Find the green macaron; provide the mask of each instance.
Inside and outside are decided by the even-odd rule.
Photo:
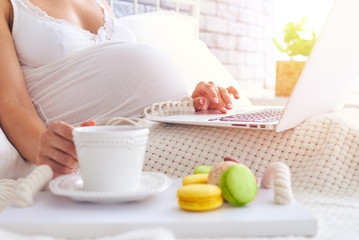
[[[242,206],[254,200],[257,195],[258,189],[256,179],[254,175],[250,169],[244,165],[235,164],[224,171],[221,176],[220,183],[220,188],[222,189],[223,197],[231,204],[238,206]]]
[[[197,166],[194,170],[194,174],[198,174],[209,173],[212,168],[212,166],[204,165],[200,165],[202,166]]]

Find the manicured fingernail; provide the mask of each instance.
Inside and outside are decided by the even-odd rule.
[[[221,112],[226,113],[227,112],[227,108],[223,107],[221,107],[220,110]]]
[[[232,109],[232,104],[229,103],[226,105],[227,109]]]
[[[238,160],[232,157],[224,157],[224,161],[231,161],[236,163],[240,163],[238,164],[242,163]]]
[[[201,97],[199,101],[200,105],[203,105],[203,99]]]
[[[214,97],[213,100],[217,105],[219,102],[218,98],[216,97]]]

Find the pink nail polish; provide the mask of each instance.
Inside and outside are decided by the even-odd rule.
[[[238,160],[232,157],[230,157],[226,156],[225,158],[224,156],[224,161],[230,161],[240,164],[242,163]]]

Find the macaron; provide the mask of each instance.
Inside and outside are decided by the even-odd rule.
[[[234,161],[222,161],[224,162],[220,162],[213,166],[208,175],[208,178],[207,183],[209,184],[213,184],[219,186],[221,176],[224,171],[228,168],[237,163],[233,162]]]
[[[195,174],[189,175],[183,178],[182,181],[182,185],[197,184],[207,184],[208,174],[209,173],[204,173],[200,174]]]
[[[194,174],[209,173],[209,172],[212,168],[212,166],[206,165],[200,165],[202,166],[197,166],[194,170]]]
[[[235,164],[224,171],[221,177],[220,182],[220,187],[222,190],[223,197],[230,203],[236,206],[242,206],[252,201],[256,198],[258,190],[256,179],[254,175],[250,169],[246,165]]]
[[[221,189],[217,186],[208,184],[191,184],[180,187],[177,191],[178,203],[181,209],[189,211],[206,211],[213,210],[220,207],[223,203],[222,193]]]

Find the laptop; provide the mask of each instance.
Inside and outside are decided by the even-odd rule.
[[[312,50],[304,68],[297,82],[285,107],[255,106],[241,108],[229,111],[227,114],[221,114],[217,111],[206,111],[189,114],[185,114],[150,118],[154,121],[169,123],[199,125],[224,127],[245,128],[261,130],[274,130],[279,132],[296,127],[305,120],[311,117],[335,111],[341,109],[344,105],[347,96],[350,90],[354,85],[359,73],[359,31],[356,26],[359,21],[359,0],[336,0],[329,14],[322,30]],[[264,119],[257,118],[258,116]]]

